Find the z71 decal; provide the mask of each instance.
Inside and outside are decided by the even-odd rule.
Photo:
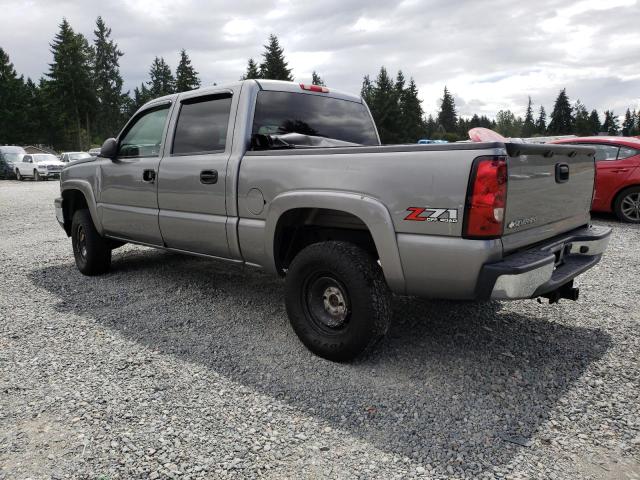
[[[409,221],[423,221],[432,222],[453,223],[457,223],[458,221],[457,209],[434,208],[410,207],[406,211],[412,212],[403,219]]]

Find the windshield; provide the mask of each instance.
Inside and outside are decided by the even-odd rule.
[[[253,134],[272,135],[279,135],[294,133],[335,139],[362,145],[379,145],[372,119],[364,105],[356,102],[317,95],[297,93],[270,91],[259,91],[258,96],[252,130]]]
[[[68,157],[70,161],[78,160],[87,158],[91,158],[91,155],[87,153],[83,152],[78,152],[80,153],[72,153],[68,154]]]
[[[22,153],[1,153],[0,156],[3,160],[11,162],[16,162],[20,160],[25,155]]]
[[[37,154],[33,155],[33,158],[36,163],[49,162],[54,161],[58,161],[58,159],[55,155],[49,154]]]

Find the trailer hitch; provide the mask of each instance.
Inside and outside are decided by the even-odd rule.
[[[549,299],[549,304],[553,304],[559,302],[560,299],[566,299],[570,300],[575,301],[579,298],[579,288],[573,287],[573,280],[569,281],[557,289],[553,291],[543,294],[542,297]]]

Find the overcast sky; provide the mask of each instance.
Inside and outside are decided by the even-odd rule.
[[[38,0],[24,1],[0,0],[0,46],[6,50],[19,73],[37,79],[46,71],[51,60],[49,45],[64,15],[75,29],[91,39],[96,17],[102,15],[122,51],[121,70],[127,90],[146,80],[153,57],[162,55],[174,69],[177,63],[179,49],[186,48],[204,85],[234,81],[243,74],[249,56],[259,60],[269,32],[278,35],[297,81],[308,81],[315,68],[330,87],[359,93],[363,75],[375,76],[382,64],[394,75],[399,68],[416,79],[426,113],[435,113],[445,84],[454,95],[460,115],[477,113],[492,116],[500,109],[509,109],[522,116],[528,95],[549,112],[559,90],[565,86],[572,103],[579,98],[588,108],[612,109],[620,116],[628,107],[640,109],[640,0],[590,0],[571,2],[557,0],[521,1],[427,1],[407,0],[396,3],[379,0],[316,0],[312,1],[256,0],[226,2],[218,0]]]

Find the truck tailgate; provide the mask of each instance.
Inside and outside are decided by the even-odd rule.
[[[589,222],[595,171],[594,156],[595,150],[589,147],[575,146],[520,144],[506,144],[508,156],[508,178],[503,243],[505,253],[546,239],[583,225]]]

